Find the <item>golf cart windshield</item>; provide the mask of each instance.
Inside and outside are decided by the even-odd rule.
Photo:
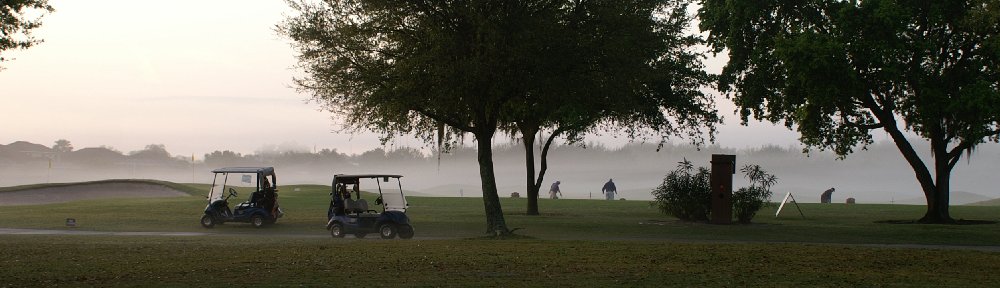
[[[401,190],[399,178],[390,178],[386,177],[384,178],[376,179],[381,189],[382,200],[384,209],[386,211],[401,211],[405,212],[406,208],[406,201]]]
[[[223,199],[232,191],[236,191],[238,196],[244,196],[249,197],[253,192],[260,191],[266,188],[275,187],[276,181],[273,168],[267,167],[230,167],[213,170],[215,177],[207,199],[211,202],[216,200]]]

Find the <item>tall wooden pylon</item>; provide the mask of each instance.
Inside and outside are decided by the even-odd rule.
[[[735,173],[735,155],[713,154],[711,162],[712,165],[710,183],[711,187],[711,216],[710,223],[715,224],[732,224],[732,190],[733,176]]]

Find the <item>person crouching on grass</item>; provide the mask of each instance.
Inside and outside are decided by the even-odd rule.
[[[549,193],[550,199],[558,199],[559,196],[562,196],[559,186],[561,182],[560,181],[556,181],[551,185]]]

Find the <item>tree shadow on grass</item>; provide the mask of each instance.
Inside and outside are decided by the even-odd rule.
[[[469,238],[466,238],[466,240],[534,240],[538,238],[530,236],[523,235],[511,233],[507,235],[494,235]]]
[[[762,226],[783,225],[776,223],[760,223],[756,222],[746,223],[739,223],[738,221],[734,221],[728,224],[715,224],[708,221],[686,221],[677,219],[671,220],[658,220],[652,219],[639,222],[638,225],[646,225],[669,226]]]
[[[976,220],[958,219],[951,223],[944,223],[950,225],[980,225],[997,224],[999,221],[987,220]],[[927,223],[922,223],[917,220],[880,220],[873,223],[884,224],[929,224]]]
[[[559,217],[568,216],[571,214],[563,213],[556,213],[552,212],[540,213],[536,215],[528,214],[525,212],[519,212],[505,213],[507,212],[503,213],[506,215],[525,216],[537,217],[554,216]]]

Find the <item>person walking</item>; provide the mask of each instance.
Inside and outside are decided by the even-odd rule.
[[[610,180],[606,183],[605,183],[602,189],[602,193],[606,196],[606,200],[615,200],[615,195],[617,192],[615,184],[613,183],[613,179],[608,179]]]
[[[560,181],[556,181],[551,185],[549,193],[550,199],[558,199],[558,196],[562,196],[559,186],[561,182]]]

